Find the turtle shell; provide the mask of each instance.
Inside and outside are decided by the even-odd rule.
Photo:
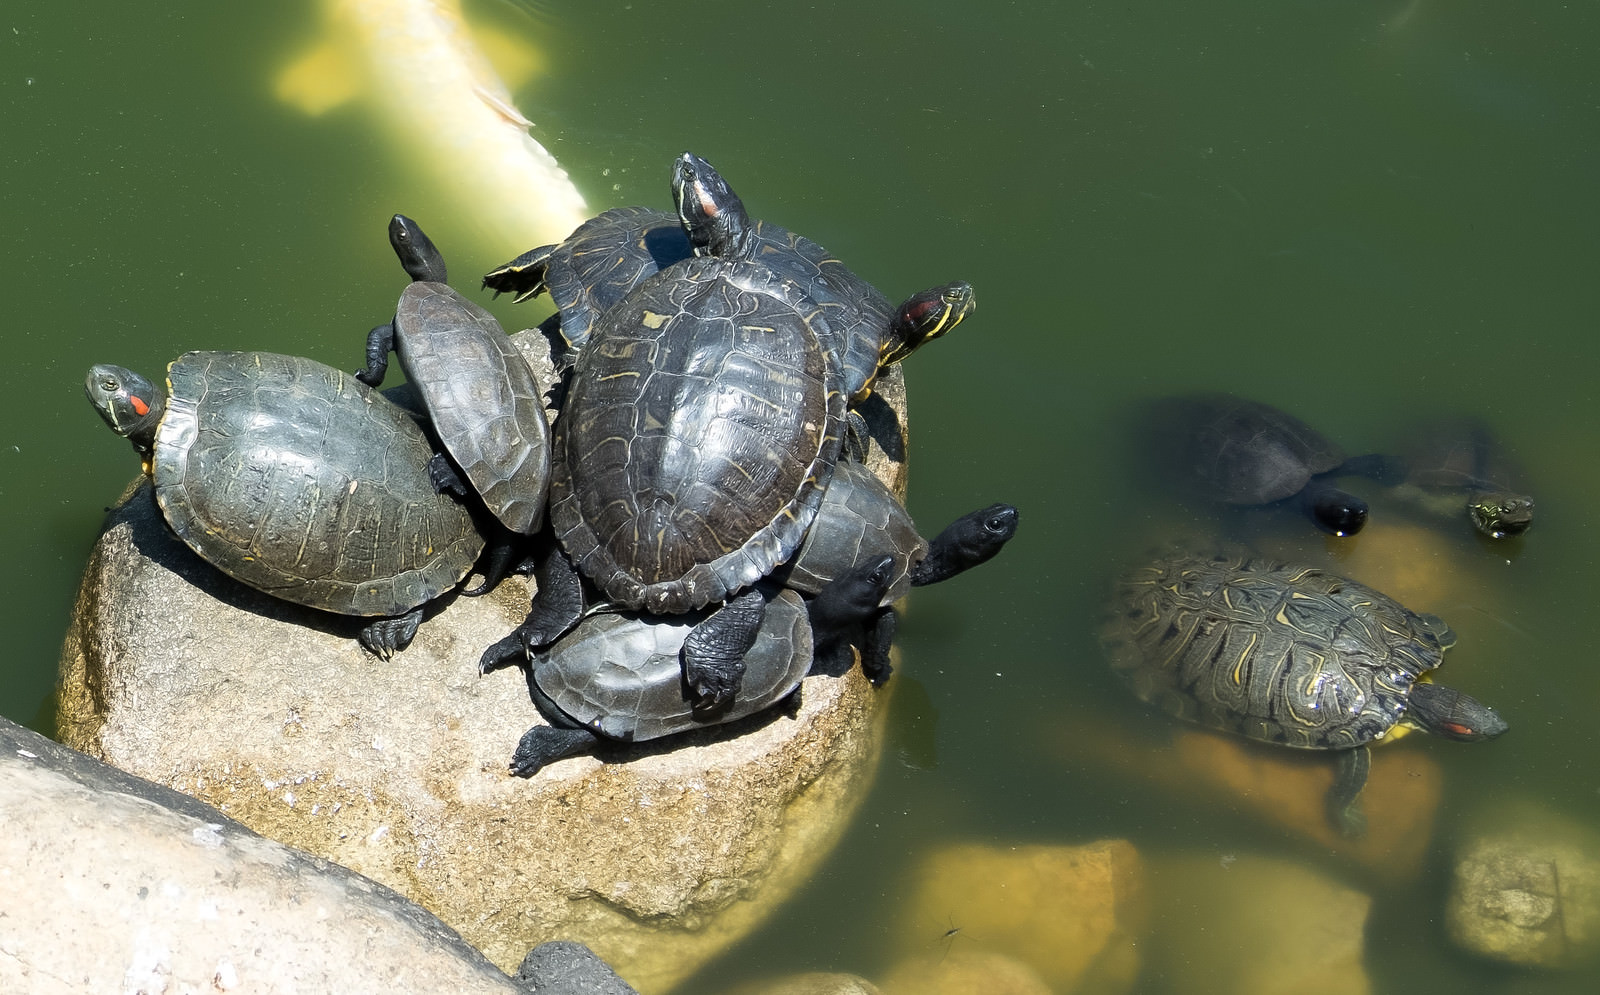
[[[710,718],[695,713],[685,695],[680,654],[684,640],[702,614],[654,616],[606,611],[590,615],[555,645],[534,657],[533,680],[563,712],[596,734],[621,741],[643,741],[738,719],[762,710],[782,700],[800,684],[812,664],[812,636],[803,601],[795,592],[784,590],[769,603],[754,644],[744,658],[745,670],[739,692],[730,708]]]
[[[897,312],[892,302],[819,244],[774,224],[759,220],[756,224],[753,258],[794,282],[815,301],[827,318],[832,348],[838,353],[847,397],[857,401],[877,374],[882,355],[882,346]]]
[[[259,352],[190,352],[169,365],[167,410],[155,435],[151,467],[156,499],[173,531],[206,561],[251,587],[295,603],[350,616],[400,615],[452,589],[468,574],[484,544],[459,502],[436,492],[426,468],[433,451],[423,432],[404,411],[346,373],[312,360]]]
[[[573,563],[619,605],[663,614],[687,611],[722,600],[766,575],[796,550],[821,502],[838,454],[845,403],[836,357],[821,344],[828,327],[815,304],[793,284],[754,261],[696,257],[653,276],[606,313],[577,363],[556,431],[549,512],[555,533]]]
[[[516,292],[515,303],[547,290],[560,315],[559,331],[572,351],[581,351],[602,314],[648,277],[692,255],[689,243],[676,214],[638,206],[610,209],[581,224],[564,242],[532,249],[484,276],[484,286],[497,292]]]
[[[1404,715],[1412,686],[1421,675],[1437,667],[1455,637],[1437,617],[1415,613],[1370,587],[1316,569],[1236,556],[1177,553],[1135,571],[1118,581],[1101,636],[1112,666],[1141,699],[1189,721],[1266,742],[1307,749],[1349,749],[1383,737]]]
[[[858,462],[842,459],[837,465],[818,512],[797,553],[773,574],[773,579],[807,594],[816,594],[828,583],[858,564],[885,554],[894,557],[896,573],[881,603],[884,607],[910,593],[910,570],[928,554],[928,543],[919,533],[904,505],[875,474]]]
[[[542,400],[542,389],[525,359],[492,315],[445,284],[419,280],[408,285],[400,297],[395,318],[395,349],[405,374],[421,398],[437,437],[493,515],[512,532],[531,535],[542,522],[550,470],[550,431]]]
[[[1141,424],[1141,444],[1173,483],[1204,498],[1219,502],[1247,505],[1271,503],[1298,494],[1315,475],[1331,471],[1343,463],[1346,455],[1337,445],[1299,419],[1273,406],[1226,394],[1212,393],[1162,399],[1150,405]]]

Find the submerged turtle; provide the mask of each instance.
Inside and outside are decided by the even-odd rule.
[[[1369,511],[1366,501],[1335,486],[1331,478],[1345,472],[1346,455],[1337,445],[1299,419],[1273,406],[1221,393],[1206,393],[1160,399],[1149,404],[1139,417],[1137,449],[1163,479],[1176,488],[1211,501],[1237,505],[1261,505],[1284,501],[1301,509],[1321,530],[1337,536],[1351,536],[1364,527]]]
[[[741,201],[721,175],[703,159],[687,151],[675,161],[672,188],[675,205],[695,255],[751,259],[767,265],[784,278],[794,281],[821,309],[828,321],[828,342],[839,355],[849,402],[856,405],[868,395],[880,370],[903,359],[921,345],[949,332],[975,309],[975,295],[970,285],[960,280],[913,294],[896,309],[889,299],[818,244],[774,224],[752,219]]]
[[[1417,431],[1399,457],[1406,467],[1405,481],[1395,492],[1432,511],[1452,517],[1465,513],[1478,533],[1495,540],[1520,535],[1532,525],[1534,501],[1515,485],[1520,476],[1487,424],[1476,418],[1459,418],[1435,422]]]
[[[767,602],[750,645],[742,657],[743,681],[739,695],[728,702],[708,708],[684,687],[681,656],[705,613],[662,616],[604,610],[591,614],[550,648],[538,652],[530,659],[529,686],[535,703],[549,724],[533,726],[523,735],[511,762],[512,773],[529,778],[550,762],[590,751],[601,741],[644,742],[739,719],[774,706],[794,693],[813,664],[813,630],[806,605],[793,590],[755,591]],[[891,557],[885,555],[838,579],[816,599],[828,605],[827,619],[858,623],[875,610],[892,578]]]
[[[383,383],[392,348],[428,417],[430,426],[447,455],[437,456],[431,467],[437,485],[459,491],[470,488],[511,535],[494,542],[482,591],[494,585],[518,559],[519,536],[532,535],[542,523],[549,478],[550,432],[542,401],[542,389],[527,362],[493,316],[446,285],[446,263],[432,242],[413,220],[397,213],[388,225],[390,243],[412,281],[403,291],[392,323],[373,328],[367,338],[367,366],[356,377],[373,388]]]
[[[1241,556],[1207,556],[1178,552],[1132,572],[1117,582],[1101,637],[1112,666],[1140,698],[1186,720],[1264,742],[1302,749],[1337,751],[1338,772],[1326,801],[1331,822],[1347,835],[1360,835],[1365,823],[1356,801],[1369,770],[1368,746],[1414,727],[1461,742],[1493,738],[1508,728],[1496,712],[1462,692],[1433,683],[1425,676],[1437,667],[1455,638],[1442,619],[1414,612],[1369,587],[1310,567],[1292,566]]]
[[[259,352],[190,352],[168,366],[168,397],[146,379],[120,366],[96,365],[85,380],[86,394],[114,432],[128,438],[144,458],[158,504],[174,533],[210,564],[251,587],[290,602],[339,614],[378,617],[359,634],[362,644],[383,659],[409,644],[422,617],[421,606],[454,588],[469,573],[484,544],[462,504],[435,489],[427,468],[433,448],[411,416],[347,374],[312,360]]]
[[[499,293],[515,293],[514,304],[546,291],[559,312],[555,330],[563,347],[555,361],[565,368],[586,343],[601,315],[641,282],[663,269],[693,255],[679,218],[672,213],[639,206],[610,209],[583,223],[564,242],[533,248],[484,275],[483,286]]]

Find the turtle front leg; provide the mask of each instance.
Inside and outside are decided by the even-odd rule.
[[[381,385],[386,375],[389,361],[388,357],[393,348],[394,332],[393,321],[374,327],[368,334],[366,346],[366,368],[355,373],[357,379],[368,386],[376,388]]]
[[[537,724],[527,730],[521,738],[509,765],[512,775],[530,779],[549,763],[590,752],[598,741],[598,737],[584,729],[569,729]]]
[[[683,674],[696,713],[715,713],[731,704],[741,685],[745,669],[744,658],[754,644],[767,604],[767,598],[761,591],[752,589],[730,601],[692,629],[682,645]]]
[[[527,618],[513,632],[490,646],[480,657],[479,671],[483,674],[507,665],[524,662],[533,651],[553,643],[577,625],[588,606],[581,576],[547,533],[541,533],[541,546],[534,572],[536,587]]]
[[[1331,823],[1346,839],[1356,839],[1365,836],[1367,825],[1366,818],[1360,804],[1359,796],[1367,780],[1371,765],[1369,747],[1362,746],[1352,749],[1336,752],[1336,765],[1334,781],[1326,797],[1327,812]]]
[[[866,631],[861,654],[861,666],[863,672],[875,688],[883,686],[891,676],[893,668],[890,659],[890,650],[897,627],[897,616],[893,608],[884,608]]]

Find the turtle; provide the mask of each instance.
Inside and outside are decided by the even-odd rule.
[[[1299,418],[1270,405],[1224,393],[1200,393],[1159,399],[1148,403],[1136,418],[1136,451],[1166,483],[1205,500],[1234,505],[1262,505],[1281,502],[1298,507],[1320,530],[1336,536],[1352,536],[1365,525],[1370,510],[1364,500],[1333,485],[1332,478],[1347,473],[1345,452]]]
[[[355,376],[365,384],[377,388],[386,377],[389,351],[394,350],[444,452],[437,456],[431,468],[440,487],[476,493],[507,533],[491,544],[484,584],[468,593],[481,593],[494,585],[520,557],[519,550],[542,523],[550,473],[550,431],[543,404],[543,389],[523,356],[492,315],[450,287],[442,254],[414,220],[397,213],[388,224],[389,241],[412,281],[402,293],[392,322],[373,328],[366,339],[367,366]]]
[[[828,342],[839,354],[850,405],[857,405],[869,396],[879,370],[900,361],[921,345],[947,333],[976,310],[975,292],[966,281],[954,281],[914,293],[896,309],[887,297],[816,243],[772,223],[753,219],[727,181],[704,159],[687,150],[673,163],[672,186],[673,201],[695,255],[755,259],[796,283],[821,307],[832,333]]]
[[[694,257],[649,278],[604,315],[588,346],[580,353],[555,430],[549,514],[553,544],[536,566],[538,586],[529,620],[520,630],[530,648],[549,643],[577,621],[582,608],[580,573],[617,606],[659,614],[678,614],[729,600],[767,574],[796,550],[820,503],[838,455],[844,404],[837,358],[821,344],[827,321],[800,289],[757,262]],[[685,675],[696,692],[718,701],[737,690],[737,662],[759,622],[759,599],[746,598],[735,613],[716,613],[698,630],[704,640],[685,653]]]
[[[569,369],[575,354],[583,348],[600,316],[647,277],[693,255],[682,224],[676,214],[639,205],[609,209],[583,223],[560,243],[533,248],[484,275],[482,285],[496,294],[514,293],[513,304],[548,291],[557,312],[553,326],[545,332],[558,347],[554,358],[559,369]]]
[[[1480,417],[1458,417],[1438,420],[1416,430],[1399,457],[1406,470],[1404,481],[1394,492],[1427,510],[1454,517],[1464,512],[1476,530],[1485,537],[1499,539],[1524,534],[1532,524],[1534,501],[1514,484],[1520,476],[1489,427]]]
[[[376,617],[359,634],[362,645],[383,659],[409,644],[422,618],[422,606],[455,588],[472,568],[485,544],[465,506],[435,488],[426,467],[433,453],[428,438],[406,412],[349,375],[310,359],[260,352],[188,352],[168,365],[166,396],[145,378],[119,365],[95,365],[84,382],[89,399],[113,431],[130,439],[152,480],[155,499],[172,531],[204,560],[252,588],[284,600],[341,615]]]
[[[1326,800],[1330,822],[1346,836],[1359,836],[1365,829],[1358,799],[1369,769],[1368,746],[1416,728],[1458,741],[1481,741],[1503,734],[1508,726],[1497,712],[1463,692],[1430,681],[1455,636],[1438,616],[1416,613],[1366,585],[1310,567],[1260,559],[1242,551],[1202,552],[1177,548],[1121,577],[1115,585],[1100,636],[1112,667],[1140,699],[1188,721],[1255,740],[1299,749],[1334,751],[1338,770]]]
[[[891,604],[909,594],[910,588],[939,582],[990,559],[1015,535],[1019,512],[1011,504],[995,503],[960,516],[930,542],[921,536],[905,507],[876,474],[857,461],[840,460],[815,518],[796,554],[770,575],[773,581],[815,596],[834,580],[873,556],[891,555],[895,572],[860,645],[862,669],[873,683],[881,686],[891,674],[888,652],[898,621]],[[823,626],[830,638],[819,638],[816,654],[819,669],[838,674],[850,666],[856,633],[843,623]]]

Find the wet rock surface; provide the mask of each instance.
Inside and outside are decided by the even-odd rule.
[[[528,587],[516,577],[485,598],[448,598],[430,613],[412,646],[383,663],[362,651],[353,639],[360,621],[306,611],[249,590],[204,564],[172,536],[144,488],[115,510],[93,551],[63,654],[59,730],[62,741],[129,771],[205,800],[261,833],[367,874],[434,911],[505,970],[514,970],[528,949],[551,938],[585,941],[641,991],[662,990],[752,929],[831,849],[873,778],[879,751],[878,693],[858,674],[807,679],[797,715],[767,714],[691,735],[687,743],[645,743],[555,764],[530,781],[512,777],[505,766],[523,730],[541,720],[516,668],[478,677],[480,651],[519,623],[528,605]],[[874,468],[896,487],[904,484],[903,387],[896,375],[881,385],[881,411],[868,411]],[[516,336],[536,351],[542,336]]]
[[[1565,969],[1593,961],[1600,948],[1600,834],[1538,806],[1518,805],[1514,822],[1500,815],[1491,826],[1480,827],[1459,850],[1455,860],[1446,918],[1449,935],[1456,944],[1476,954],[1517,965]]]

